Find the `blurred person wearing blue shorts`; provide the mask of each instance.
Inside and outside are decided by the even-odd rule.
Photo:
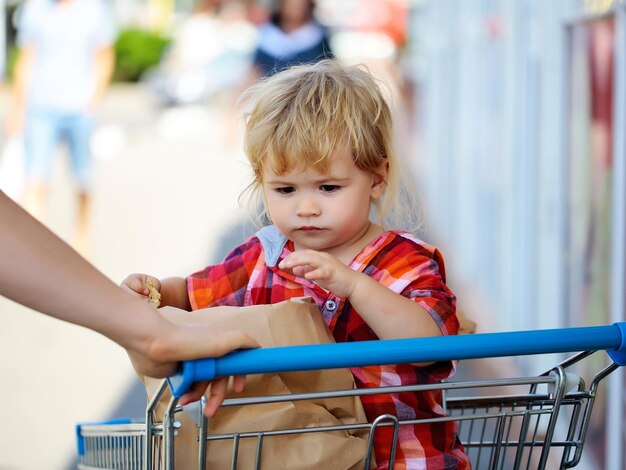
[[[15,69],[12,103],[6,126],[8,136],[22,136],[24,141],[26,180],[23,202],[27,209],[39,219],[44,219],[49,185],[54,164],[54,157],[60,143],[66,143],[70,159],[70,166],[77,195],[78,214],[73,244],[83,255],[89,252],[89,233],[90,191],[92,176],[92,161],[90,142],[95,116],[113,72],[114,56],[112,45],[115,38],[115,27],[112,13],[104,0],[27,0],[19,12],[18,21],[18,38],[19,54]]]

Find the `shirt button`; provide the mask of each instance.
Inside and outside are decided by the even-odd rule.
[[[337,307],[337,303],[335,301],[331,300],[327,300],[325,304],[325,308],[330,311],[334,311]]]

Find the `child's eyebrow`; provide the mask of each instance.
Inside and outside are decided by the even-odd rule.
[[[316,186],[332,184],[343,184],[349,181],[350,179],[349,177],[341,178],[329,177],[312,180],[307,181],[306,184],[310,184]],[[275,179],[266,179],[266,184],[276,186],[295,186],[303,183],[285,180]]]
[[[331,183],[340,183],[338,184],[344,183],[350,180],[350,179],[351,178],[347,177],[342,178],[329,176],[326,178],[314,181],[315,184],[319,184],[319,185]]]
[[[335,177],[328,175],[321,178],[316,179],[307,181],[308,184],[321,185],[331,183],[344,183],[350,180],[350,176],[342,177]],[[266,184],[275,185],[279,185],[292,186],[302,183],[300,182],[296,182],[283,179],[279,176],[275,178],[266,178],[265,180]]]
[[[316,184],[324,184],[329,182],[340,183],[350,180],[351,176],[348,174],[331,174],[325,173],[327,174],[321,174],[320,177],[312,180],[309,182]]]
[[[277,185],[281,185],[290,186],[294,185],[294,183],[286,180],[274,179],[266,178],[265,181],[266,184]]]

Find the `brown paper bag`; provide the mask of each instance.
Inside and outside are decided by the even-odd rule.
[[[174,322],[190,324],[210,324],[223,330],[236,329],[244,331],[253,337],[264,347],[325,343],[335,342],[311,298],[302,298],[271,305],[248,307],[218,307],[189,312],[167,307],[160,309],[161,313]],[[360,423],[367,422],[358,396],[309,401],[297,401],[237,407],[221,407],[209,423],[208,434],[261,431]],[[363,468],[366,455],[368,430],[353,431],[316,432],[292,435],[264,437],[261,468],[274,470],[332,468],[337,470]],[[236,398],[346,389],[354,388],[353,378],[348,369],[326,370],[276,374],[248,375],[246,381],[246,390],[240,394],[229,392],[227,398]],[[181,412],[176,418],[182,425],[175,440],[175,469],[197,468],[198,449],[197,444],[198,429],[190,417]],[[233,439],[207,442],[207,468],[211,470],[231,468],[233,449]],[[237,468],[243,469],[254,468],[257,440],[253,438],[240,439]],[[149,399],[155,392],[160,380],[144,378]],[[156,418],[160,421],[169,398],[169,394],[161,399]]]

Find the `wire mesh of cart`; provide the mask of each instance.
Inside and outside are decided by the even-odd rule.
[[[160,389],[147,406],[144,423],[121,421],[77,425],[79,464],[80,469],[173,469],[179,423],[176,416],[184,410],[178,404],[178,398],[195,382],[222,376],[404,363],[575,352],[572,356],[541,375],[461,381],[446,381],[436,384],[349,390],[234,399],[226,400],[222,406],[253,406],[265,403],[411,391],[442,390],[446,416],[426,421],[453,421],[457,423],[459,437],[475,469],[573,468],[580,462],[594,403],[600,382],[620,366],[626,364],[626,322],[604,326],[412,339],[370,341],[366,342],[268,348],[235,352],[220,358],[184,362],[179,373],[163,382]],[[263,444],[268,441],[283,435],[357,429],[367,430],[369,437],[364,468],[373,468],[373,437],[381,426],[393,427],[391,447],[392,456],[389,468],[393,468],[394,452],[401,426],[417,424],[426,420],[400,420],[394,415],[383,415],[370,422],[329,427],[323,426],[289,429],[260,429],[256,432],[247,432],[212,435],[207,432],[207,420],[203,414],[204,399],[194,410],[197,436],[197,468],[205,469],[207,443],[214,441],[230,441],[232,459],[226,468],[238,469],[239,445],[246,440],[256,441],[255,469],[273,467],[263,460]],[[609,357],[588,384],[573,372],[579,364],[605,351]],[[169,385],[172,397],[162,417],[155,419],[155,406]]]

